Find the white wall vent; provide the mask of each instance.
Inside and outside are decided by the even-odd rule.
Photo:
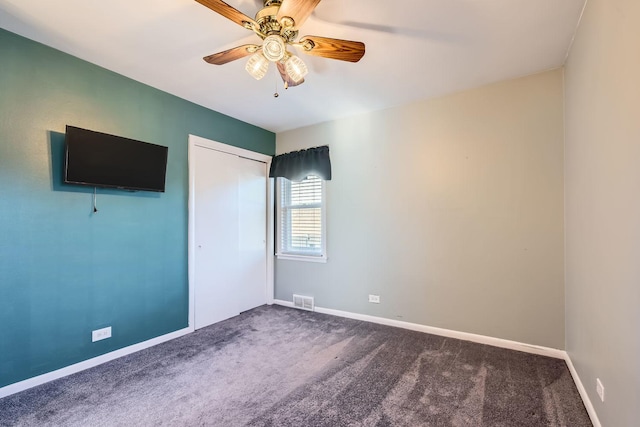
[[[310,311],[314,311],[314,298],[312,297],[298,295],[294,294],[293,299],[294,307],[297,308]]]

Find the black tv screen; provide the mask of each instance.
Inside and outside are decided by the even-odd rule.
[[[66,125],[64,182],[84,185],[125,189],[164,192],[168,151],[167,147],[79,128]]]

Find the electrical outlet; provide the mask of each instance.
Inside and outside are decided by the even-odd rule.
[[[112,335],[112,329],[111,327],[107,327],[101,329],[92,331],[92,342],[94,342],[105,339],[110,338]]]
[[[596,383],[596,389],[597,393],[600,398],[603,403],[604,401],[605,396],[604,393],[604,388],[602,383],[599,378],[597,378]]]
[[[370,293],[369,298],[369,302],[372,303],[380,303],[380,296],[378,295],[371,295]]]

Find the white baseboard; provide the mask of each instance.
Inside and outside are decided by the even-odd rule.
[[[183,329],[117,350],[44,374],[15,383],[0,388],[0,398],[8,396],[28,389],[81,371],[85,370],[110,361],[136,352],[191,333],[195,329],[188,327]]]
[[[316,306],[315,311],[321,313],[390,326],[452,338],[484,344],[502,348],[510,349],[529,353],[561,359],[566,359],[566,351],[540,346],[527,344],[519,342],[476,334],[457,331],[402,321],[362,314],[324,308]],[[280,300],[274,300],[274,303],[282,306],[293,307],[293,303],[288,301]]]
[[[295,307],[292,301],[288,301],[276,299],[274,299],[273,302],[274,305],[278,305],[287,307],[291,308],[295,308]],[[319,308],[317,307],[315,307],[315,309]],[[318,311],[317,310],[313,310],[316,311]]]
[[[602,427],[598,417],[594,407],[586,390],[578,374],[568,353],[566,353],[565,360],[580,395],[584,404],[588,414],[594,427]]]

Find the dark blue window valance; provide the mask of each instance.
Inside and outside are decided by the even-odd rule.
[[[297,151],[275,156],[272,161],[270,169],[269,177],[283,177],[293,181],[300,181],[309,175],[315,175],[324,180],[331,180],[331,165],[328,146],[322,146],[303,150]]]

